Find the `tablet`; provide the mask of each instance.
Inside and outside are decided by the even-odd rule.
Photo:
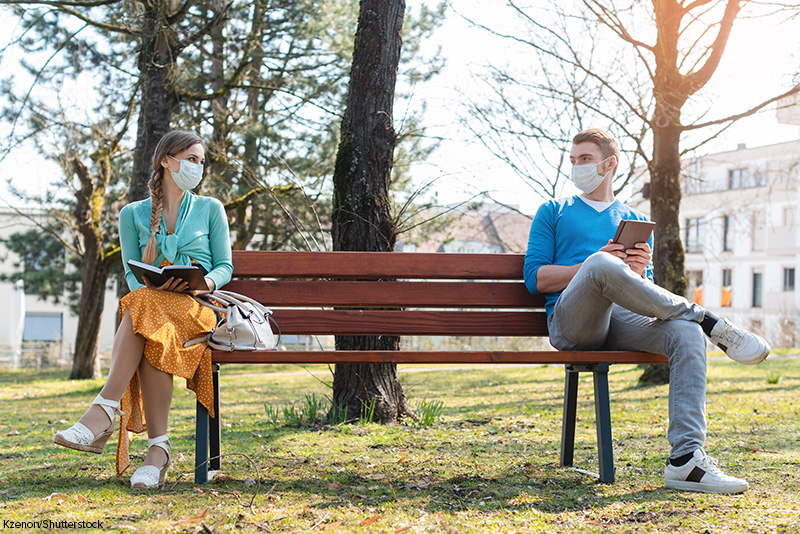
[[[625,250],[635,248],[635,243],[647,243],[656,223],[651,221],[635,220],[622,220],[619,225],[615,236],[613,240],[614,244],[622,244]]]

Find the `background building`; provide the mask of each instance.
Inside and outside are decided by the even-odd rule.
[[[683,162],[681,214],[682,235],[686,257],[685,265],[688,285],[687,298],[697,301],[712,312],[731,318],[735,322],[763,335],[773,346],[796,347],[800,342],[800,299],[795,288],[795,277],[800,257],[800,242],[796,226],[800,193],[800,140],[752,148],[740,145],[734,150],[688,159]],[[645,212],[649,212],[649,203],[640,197],[638,207]]]
[[[0,366],[16,367],[21,366],[31,367],[53,366],[70,367],[72,362],[72,350],[77,332],[78,317],[70,311],[66,293],[57,304],[51,299],[43,300],[37,295],[25,290],[21,282],[0,281],[0,301],[9,304],[0,308]],[[36,228],[37,222],[42,223],[48,216],[39,210],[17,210],[0,208],[0,237],[6,238],[13,234]],[[117,301],[116,284],[112,282],[106,292],[99,347],[101,356],[109,357],[116,325]],[[14,265],[21,259],[0,244],[0,273],[9,274],[14,271]],[[25,269],[37,269],[36,265],[26,264]]]

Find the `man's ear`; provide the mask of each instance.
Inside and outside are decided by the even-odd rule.
[[[608,162],[607,162],[609,170],[611,170],[612,162],[613,160],[613,168],[615,172],[615,174],[618,166],[618,158],[616,155],[612,155],[611,157],[610,155]]]

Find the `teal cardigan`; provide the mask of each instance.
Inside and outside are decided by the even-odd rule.
[[[220,288],[230,281],[233,270],[228,221],[223,205],[217,199],[200,196],[187,192],[183,195],[180,205],[174,234],[167,235],[165,223],[162,215],[160,228],[156,235],[158,247],[158,255],[153,265],[160,266],[164,259],[175,265],[189,265],[194,261],[201,265],[211,280]],[[130,203],[122,208],[119,218],[121,251],[126,280],[131,291],[143,287],[136,279],[128,266],[128,259],[141,261],[143,252],[150,236],[151,199]]]

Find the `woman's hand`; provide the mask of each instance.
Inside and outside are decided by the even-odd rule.
[[[152,284],[146,276],[144,276],[143,279],[147,288],[157,290],[177,292],[186,292],[189,286],[187,282],[181,279],[172,277],[167,280],[163,285],[157,287]]]
[[[211,278],[206,277],[204,279],[209,289],[207,290],[194,290],[187,292],[190,294],[195,296],[207,294],[214,291],[216,288],[215,282]]]

